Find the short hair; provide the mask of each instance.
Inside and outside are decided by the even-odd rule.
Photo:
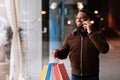
[[[83,12],[87,14],[89,18],[93,17],[92,11],[91,13],[90,11],[86,9],[82,9],[78,12]]]

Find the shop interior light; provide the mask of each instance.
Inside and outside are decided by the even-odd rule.
[[[47,14],[47,12],[45,11],[41,11],[41,14]]]
[[[94,20],[91,20],[90,23],[93,24],[94,24]]]
[[[77,8],[80,10],[84,8],[82,7],[84,7],[82,2],[77,2]]]
[[[71,20],[68,20],[67,23],[69,25],[72,23]]]
[[[102,21],[104,21],[104,18],[102,17],[99,19]]]
[[[50,6],[51,9],[53,10],[57,8],[58,4],[55,2],[53,2]]]
[[[99,13],[97,9],[96,11],[95,9],[94,14],[98,14]]]

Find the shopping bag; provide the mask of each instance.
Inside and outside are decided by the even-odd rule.
[[[54,63],[50,63],[49,62],[48,67],[45,80],[52,80],[52,73],[53,69],[52,71]]]
[[[53,69],[56,80],[70,80],[70,79],[67,72],[65,67],[63,63],[59,64],[55,64],[53,67]]]
[[[45,80],[46,74],[48,67],[46,64],[43,68],[42,72],[40,76],[39,80]]]

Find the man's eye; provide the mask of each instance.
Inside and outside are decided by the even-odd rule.
[[[84,18],[80,19],[84,21],[85,19]]]
[[[81,20],[86,21],[86,19],[84,18]]]

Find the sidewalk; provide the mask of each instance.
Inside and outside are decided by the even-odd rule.
[[[100,80],[120,80],[119,76],[120,78],[120,68],[119,70],[120,66],[120,38],[118,37],[114,38],[111,38],[107,39],[108,42],[110,46],[110,50],[109,50],[108,54],[102,55],[100,55]]]

